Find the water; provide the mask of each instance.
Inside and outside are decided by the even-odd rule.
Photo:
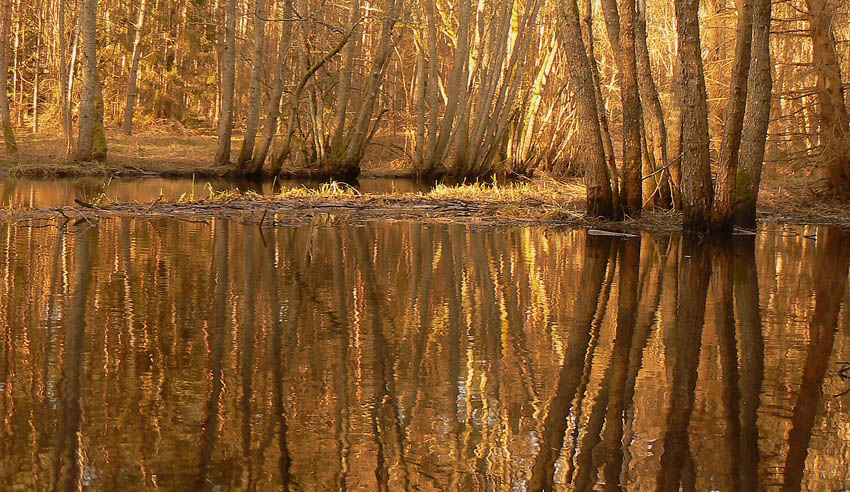
[[[219,219],[205,225],[181,221],[116,218],[61,234],[53,228],[29,228],[0,222],[0,489],[9,490],[542,490],[781,490],[846,491],[850,485],[850,395],[836,396],[850,389],[850,315],[847,286],[850,240],[836,230],[768,228],[755,238],[740,237],[728,248],[644,235],[639,241],[589,237],[584,232],[535,228],[489,228],[397,222],[345,227],[295,227],[264,230]]]
[[[318,180],[292,179],[274,181],[239,180],[225,179],[157,178],[120,178],[85,177],[81,178],[48,180],[32,179],[0,178],[0,206],[18,208],[22,207],[39,208],[48,208],[74,205],[74,199],[90,201],[104,193],[110,199],[117,202],[152,202],[161,196],[166,200],[177,201],[181,196],[203,198],[208,196],[210,188],[216,191],[236,189],[270,195],[284,189],[300,187],[317,188],[322,182]],[[357,189],[363,193],[413,192],[427,191],[430,187],[408,179],[378,178],[361,178],[357,184]]]

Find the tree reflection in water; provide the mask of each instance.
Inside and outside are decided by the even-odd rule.
[[[164,220],[114,219],[63,234],[51,229],[0,224],[0,405],[3,454],[0,463],[1,482],[26,489],[453,490],[831,490],[849,485],[845,463],[850,458],[847,397],[833,397],[848,389],[836,371],[850,356],[845,302],[850,243],[840,231],[821,229],[814,240],[769,229],[755,238],[739,237],[727,245],[649,236],[626,240],[586,236],[584,232],[403,223],[266,229],[217,220],[208,225]]]

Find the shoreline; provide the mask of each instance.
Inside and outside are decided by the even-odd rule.
[[[360,195],[351,188],[339,188],[334,191],[299,189],[289,191],[273,197],[265,197],[251,193],[220,192],[213,198],[191,201],[157,201],[142,203],[122,203],[114,202],[93,204],[77,200],[75,205],[46,208],[0,208],[0,220],[30,227],[54,227],[63,230],[71,225],[90,224],[101,218],[126,217],[145,219],[173,219],[191,222],[208,223],[212,219],[230,219],[262,228],[316,224],[356,224],[374,221],[417,221],[429,223],[452,223],[486,227],[506,226],[592,229],[621,234],[645,232],[665,234],[682,233],[681,213],[665,210],[646,211],[640,218],[614,222],[595,219],[584,215],[584,202],[573,197],[557,199],[544,199],[531,196],[518,196],[512,199],[484,196],[463,198],[464,191],[456,187],[444,187],[435,193],[371,194]],[[759,224],[829,226],[850,230],[850,214],[845,208],[823,207],[794,214],[787,209],[771,209],[759,211]],[[753,234],[751,230],[736,229],[737,234]]]

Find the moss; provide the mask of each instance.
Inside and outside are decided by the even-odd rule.
[[[748,171],[741,166],[739,166],[737,170],[736,179],[736,194],[738,202],[748,202],[754,199],[752,187],[752,180]]]
[[[103,98],[102,95],[98,95],[95,100],[95,120],[92,140],[92,160],[99,162],[105,162],[107,158],[107,141],[103,122],[104,108]]]
[[[4,139],[8,152],[17,152],[17,146],[14,134],[14,130],[10,122],[4,125]]]

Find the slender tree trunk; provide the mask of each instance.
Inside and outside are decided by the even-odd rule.
[[[231,143],[234,113],[234,95],[236,60],[235,48],[236,30],[236,0],[226,0],[226,4],[224,36],[224,44],[221,51],[221,111],[218,130],[218,145],[216,155],[216,165],[224,167],[230,164]]]
[[[70,159],[73,155],[74,151],[73,128],[73,117],[70,104],[75,77],[81,33],[81,16],[79,14],[74,22],[72,43],[67,75],[67,82],[65,96],[64,100],[68,111],[68,119],[67,123],[68,139],[66,149],[66,154]]]
[[[11,0],[2,0],[2,5],[0,9],[0,125],[2,125],[3,137],[6,148],[10,152],[17,152],[17,147],[11,117],[7,83],[8,79],[7,48],[11,23]]]
[[[819,109],[821,142],[824,162],[827,172],[827,182],[831,193],[843,196],[850,196],[850,118],[844,99],[840,67],[836,51],[836,43],[833,30],[833,20],[835,13],[834,3],[827,0],[807,0],[811,39],[813,44],[813,57],[812,62],[815,72],[818,76],[816,90]]]
[[[567,0],[560,5],[560,18],[564,22],[561,41],[567,55],[572,83],[575,92],[577,117],[579,121],[579,153],[584,174],[588,215],[594,217],[615,218],[617,214],[613,207],[611,186],[605,160],[595,96],[594,92],[592,72],[582,37],[577,4],[575,0]]]
[[[98,96],[97,55],[96,25],[97,21],[97,0],[80,0],[79,10],[80,14],[80,23],[82,42],[82,80],[81,97],[79,109],[79,116],[78,135],[74,159],[78,161],[91,161],[93,157],[93,148],[96,120],[96,101]]]
[[[248,174],[256,174],[261,171],[268,155],[273,140],[278,130],[281,114],[280,109],[283,92],[284,81],[287,75],[287,57],[291,44],[293,23],[289,20],[293,14],[293,0],[285,0],[283,4],[283,18],[287,19],[283,24],[278,50],[277,65],[272,86],[270,93],[269,112],[264,135],[254,153],[252,164]]]
[[[639,215],[643,206],[642,198],[641,177],[642,148],[641,141],[641,107],[638,87],[635,30],[636,15],[635,0],[621,0],[619,9],[621,21],[620,30],[620,57],[622,73],[621,82],[621,92],[623,107],[623,128],[624,132],[623,151],[623,166],[624,172],[621,195],[624,213],[633,216]]]
[[[43,4],[39,1],[35,6],[38,17],[38,25],[36,33],[35,58],[35,65],[33,75],[32,98],[31,128],[33,133],[37,133],[39,128],[39,104],[40,92],[39,94],[41,64],[42,60],[41,56],[42,46],[43,16]]]
[[[645,176],[669,165],[667,134],[663,110],[657,87],[652,73],[647,38],[646,11],[646,0],[637,0],[638,7],[636,27],[636,48],[638,81],[647,145],[651,159],[645,159],[643,172]],[[643,188],[644,200],[649,200],[649,196],[660,185],[662,200],[655,200],[656,204],[667,206],[671,205],[678,206],[680,199],[677,187],[672,186],[670,173],[669,169],[654,179],[645,179]]]
[[[678,53],[683,91],[682,108],[683,113],[682,140],[682,181],[683,225],[686,230],[704,230],[709,228],[711,223],[712,189],[709,157],[709,136],[707,99],[703,63],[701,53],[699,18],[699,0],[675,0],[678,37]]]
[[[68,83],[67,72],[68,68],[67,55],[67,43],[65,14],[66,8],[66,0],[59,0],[58,11],[59,53],[59,72],[57,77],[60,85],[59,89],[60,91],[59,98],[63,133],[65,141],[66,153],[70,155],[71,142],[72,138],[72,125],[68,95]]]
[[[349,7],[349,14],[348,25],[351,26],[353,39],[347,46],[343,55],[343,66],[340,75],[339,88],[337,92],[336,111],[334,125],[334,133],[331,142],[331,149],[337,149],[342,147],[347,119],[347,114],[350,103],[350,97],[353,73],[355,60],[358,54],[357,32],[357,28],[360,18],[360,0],[351,0]]]
[[[256,0],[254,20],[254,52],[249,93],[249,108],[246,128],[239,156],[236,165],[238,170],[245,171],[250,169],[254,151],[254,145],[259,124],[262,96],[263,58],[264,54],[266,9],[264,0]]]
[[[134,37],[132,49],[132,59],[128,79],[128,84],[123,127],[123,132],[127,135],[131,135],[136,101],[138,97],[137,90],[138,70],[141,57],[141,46],[146,10],[146,0],[141,0],[138,9],[139,9],[136,23],[134,27]]]
[[[620,210],[620,178],[615,156],[613,141],[611,137],[607,108],[603,97],[595,54],[595,45],[592,21],[594,0],[584,0],[582,24],[582,31],[586,44],[588,59],[590,63],[593,79],[593,83],[603,147],[606,157],[606,163],[610,177],[612,192],[612,203],[614,210]],[[611,6],[603,2],[604,9]],[[614,50],[616,57],[618,50]]]
[[[753,30],[753,8],[751,0],[738,0],[738,17],[737,36],[734,67],[730,85],[730,97],[726,111],[713,206],[712,229],[719,231],[730,231],[734,222],[733,208],[735,200],[736,178],[747,97],[747,86],[750,67]]]
[[[334,168],[329,174],[348,175],[359,172],[359,162],[362,158],[366,146],[371,137],[370,127],[374,110],[385,76],[388,62],[394,47],[392,36],[393,31],[400,18],[404,8],[404,0],[392,0],[391,4],[387,10],[378,47],[372,65],[371,72],[367,80],[361,105],[355,119],[345,147],[345,151],[340,160],[334,159]]]
[[[756,208],[765,153],[766,141],[771,112],[772,74],[772,64],[770,50],[772,4],[771,0],[753,0],[753,25],[752,60],[748,80],[747,105],[736,184],[735,222],[738,226],[755,229],[756,225]]]

